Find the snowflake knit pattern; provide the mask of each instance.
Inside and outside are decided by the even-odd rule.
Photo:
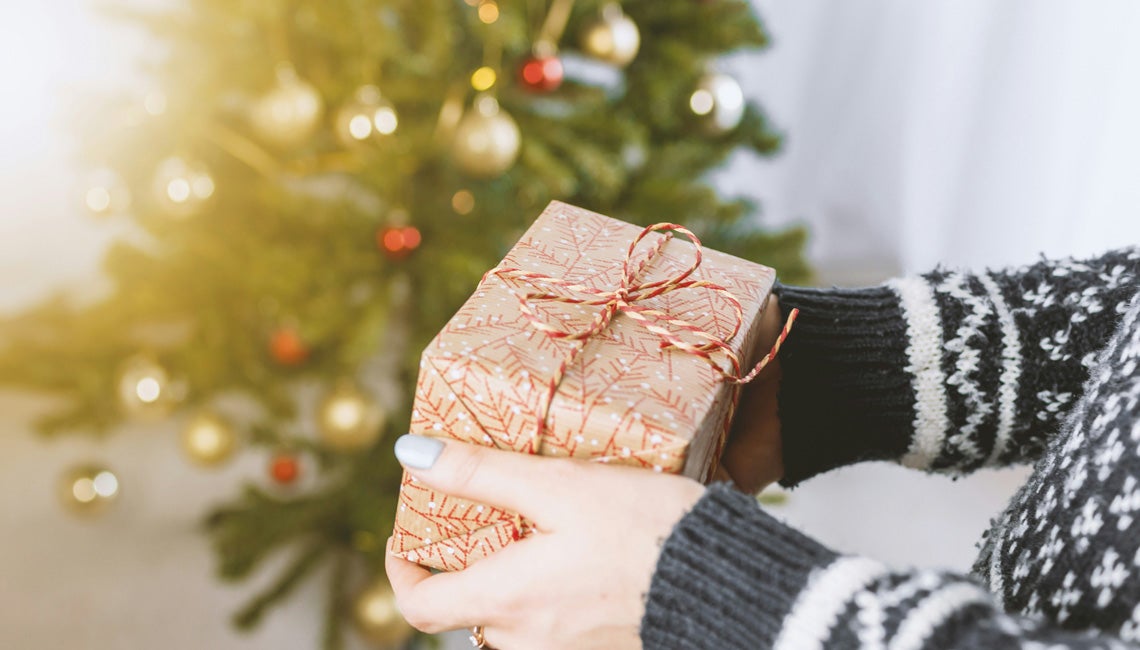
[[[782,309],[800,308],[800,318],[783,351],[780,402],[786,486],[831,469],[864,460],[887,460],[925,471],[965,474],[982,467],[1034,462],[1033,473],[986,535],[971,576],[930,569],[896,570],[870,558],[840,555],[767,515],[752,498],[722,485],[712,486],[665,540],[647,598],[640,634],[645,648],[723,648],[944,650],[954,648],[1093,649],[1140,648],[1140,250],[1132,247],[1087,260],[1042,261],[1025,267],[974,274],[941,269],[871,288],[851,290],[777,287]]]

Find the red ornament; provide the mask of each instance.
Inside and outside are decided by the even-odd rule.
[[[394,259],[402,258],[418,247],[422,241],[422,237],[418,229],[412,226],[389,227],[379,230],[376,235],[378,246],[390,257]]]
[[[287,485],[292,483],[298,478],[300,471],[300,466],[297,458],[289,454],[282,453],[273,457],[270,466],[270,475],[275,482],[282,485]]]
[[[563,66],[560,59],[556,56],[535,56],[525,60],[520,70],[520,80],[523,86],[533,92],[545,93],[557,89],[562,83],[564,76]]]
[[[269,345],[271,355],[277,363],[286,366],[295,366],[301,364],[307,359],[309,352],[308,348],[295,330],[288,328],[282,328],[272,334]]]

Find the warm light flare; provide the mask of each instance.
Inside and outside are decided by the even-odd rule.
[[[390,254],[405,254],[417,248],[423,239],[418,229],[412,226],[385,228],[378,233],[378,239],[381,247]]]
[[[166,192],[169,199],[175,203],[185,203],[191,197],[191,189],[190,182],[184,178],[177,178],[168,182]]]
[[[475,200],[474,195],[468,190],[464,189],[456,192],[453,196],[451,202],[452,207],[455,212],[460,215],[467,215],[475,208]]]
[[[106,498],[112,497],[118,492],[119,484],[116,476],[112,473],[108,471],[102,471],[97,474],[92,481],[92,488],[96,495]]]
[[[395,111],[393,108],[385,106],[376,110],[373,117],[373,123],[377,132],[383,135],[389,135],[396,131],[398,124],[398,119]]]
[[[354,116],[349,120],[348,127],[348,131],[351,137],[357,140],[363,141],[371,135],[372,129],[372,123],[366,115],[359,114]]]
[[[499,8],[496,2],[492,0],[486,0],[479,4],[477,11],[479,19],[486,24],[491,24],[497,21],[499,17]]]
[[[102,187],[93,187],[88,190],[86,194],[85,201],[86,206],[93,212],[97,214],[101,214],[107,212],[111,204],[111,195],[109,189]]]
[[[345,399],[336,401],[329,406],[328,417],[331,425],[341,429],[349,429],[358,426],[364,419],[365,415],[363,406],[360,402]]]
[[[94,486],[94,480],[85,477],[75,480],[72,486],[72,494],[77,501],[84,504],[92,502],[97,496]]]
[[[714,109],[714,99],[712,95],[708,90],[701,89],[692,93],[689,104],[692,111],[698,115],[707,115]]]
[[[161,395],[162,387],[161,383],[157,378],[151,377],[144,377],[137,382],[136,387],[136,394],[139,400],[148,404],[156,402]]]
[[[484,91],[489,89],[495,84],[497,77],[494,69],[489,66],[482,66],[473,72],[471,76],[471,85],[477,91]]]

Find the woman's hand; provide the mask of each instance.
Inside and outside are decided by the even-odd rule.
[[[731,434],[721,459],[720,469],[715,480],[731,479],[743,492],[754,494],[783,477],[781,434],[777,400],[781,377],[779,357],[771,361],[755,379],[744,387],[733,422]],[[772,294],[761,316],[761,329],[756,348],[757,358],[768,352],[779,336],[784,322],[777,297]]]
[[[538,532],[506,547],[460,572],[433,574],[423,567],[389,554],[385,565],[401,613],[415,628],[428,633],[483,625],[488,646],[501,650],[542,648],[546,650],[601,648],[616,650],[640,648],[639,628],[650,583],[662,543],[682,516],[703,495],[704,487],[691,479],[639,469],[505,452],[452,441],[408,435],[397,441],[396,452],[402,464],[419,480],[440,491],[517,512],[534,524]]]

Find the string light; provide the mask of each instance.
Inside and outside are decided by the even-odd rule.
[[[705,89],[699,89],[692,93],[689,104],[692,111],[698,115],[706,115],[710,113],[714,107],[714,99],[711,93]]]
[[[388,253],[398,255],[409,253],[420,245],[422,237],[418,229],[413,226],[391,227],[381,230],[377,235],[381,247]]]
[[[135,388],[135,392],[138,398],[141,402],[149,404],[157,401],[161,395],[162,387],[158,379],[154,377],[144,377],[137,382]]]
[[[477,13],[480,20],[486,24],[491,24],[497,21],[499,17],[499,8],[497,4],[494,0],[485,0],[478,5]]]
[[[467,215],[475,208],[475,198],[469,190],[463,189],[456,192],[451,199],[451,204],[454,211],[460,215]]]
[[[489,66],[482,66],[473,72],[471,76],[471,85],[477,91],[485,91],[491,88],[497,82],[497,76],[493,68]]]
[[[373,114],[373,124],[377,132],[383,135],[389,135],[396,131],[398,123],[397,115],[392,107],[388,106],[382,106]]]
[[[119,484],[116,476],[109,471],[104,470],[99,472],[92,477],[81,477],[76,479],[72,485],[72,494],[77,502],[83,504],[88,504],[100,498],[110,499],[118,492]]]
[[[111,196],[109,190],[104,187],[92,187],[87,192],[85,198],[85,204],[91,211],[97,214],[105,213],[110,208],[111,202]]]

